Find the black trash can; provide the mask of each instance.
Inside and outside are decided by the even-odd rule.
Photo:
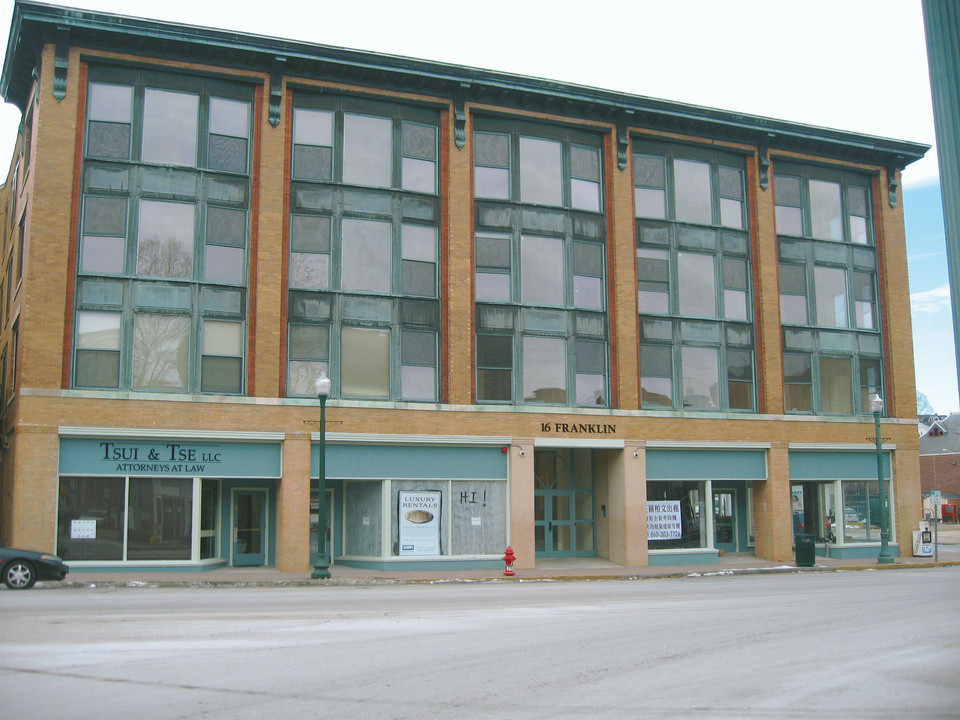
[[[810,534],[795,534],[796,565],[800,567],[813,567],[815,564],[815,536]]]

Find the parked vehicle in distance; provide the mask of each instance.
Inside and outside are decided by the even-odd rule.
[[[858,512],[854,509],[847,506],[844,511],[844,522],[860,522],[860,516]]]
[[[57,556],[53,554],[0,546],[0,578],[7,587],[14,590],[27,589],[33,587],[37,580],[63,580],[69,571],[69,567]]]

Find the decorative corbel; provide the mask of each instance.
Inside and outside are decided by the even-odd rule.
[[[890,208],[896,208],[898,204],[898,198],[897,193],[899,185],[898,166],[894,164],[892,164],[887,167],[888,193],[888,197]]]
[[[57,29],[57,35],[54,65],[54,73],[53,94],[57,101],[61,101],[66,97],[67,85],[67,75],[69,63],[69,29],[60,25]]]
[[[770,167],[771,163],[770,159],[769,150],[770,140],[776,136],[769,134],[761,140],[758,150],[758,165],[759,183],[762,190],[766,191],[770,183]]]
[[[270,83],[269,116],[269,121],[272,127],[278,127],[281,119],[281,112],[283,97],[283,73],[286,61],[286,57],[280,56],[275,56],[272,63]]]
[[[466,144],[466,131],[467,113],[465,108],[466,100],[466,92],[470,87],[469,83],[461,83],[456,91],[454,101],[454,134],[455,142],[459,150],[463,150]]]
[[[633,111],[625,111],[620,114],[617,123],[617,156],[618,168],[622,171],[626,170],[628,166],[629,144],[629,131],[628,129],[630,117],[633,115]]]

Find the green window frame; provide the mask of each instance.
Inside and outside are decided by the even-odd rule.
[[[609,349],[607,309],[606,229],[602,208],[602,137],[566,128],[484,117],[475,119],[474,146],[475,218],[476,393],[477,403],[569,405],[567,406],[609,406]]]
[[[75,304],[72,384],[75,388],[243,395],[246,385],[246,331],[253,89],[249,86],[211,78],[95,65],[88,74]]]
[[[883,361],[879,339],[867,336],[853,337],[844,333],[819,333],[811,330],[787,329],[784,333],[784,351],[783,355],[785,408],[787,413],[835,415],[871,415],[869,397],[874,393],[883,394]]]
[[[636,245],[637,297],[640,328],[640,363],[641,405],[643,409],[755,412],[757,389],[751,254],[744,157],[691,146],[668,144],[634,139],[633,157]]]
[[[331,397],[394,401],[437,402],[440,394],[440,275],[439,114],[431,109],[351,97],[302,93],[294,94],[290,193],[286,395],[293,397],[313,397],[313,380],[323,371],[332,379]]]
[[[786,412],[837,415],[869,415],[869,395],[875,392],[883,395],[882,321],[879,314],[878,259],[873,233],[872,178],[865,174],[823,166],[807,166],[784,162],[778,163],[774,175],[779,256],[780,309],[784,348],[784,394]]]

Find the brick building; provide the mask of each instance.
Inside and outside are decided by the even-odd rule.
[[[921,425],[920,442],[919,446],[921,488],[925,513],[933,514],[947,521],[957,522],[957,508],[960,503],[960,413],[953,413],[948,416],[933,418],[929,424]],[[940,491],[941,505],[946,507],[935,508],[929,495],[934,491]]]
[[[493,567],[510,543],[524,568],[545,557],[596,556],[629,565],[708,563],[725,551],[789,561],[798,529],[816,536],[820,553],[875,558],[879,544],[877,464],[868,396],[881,394],[884,480],[890,491],[893,544],[908,551],[920,511],[918,440],[900,171],[928,149],[918,144],[437,63],[20,2],[16,3],[0,93],[23,111],[22,131],[3,192],[2,358],[4,398],[0,536],[7,543],[56,549],[73,567],[270,565],[287,570],[307,569],[322,525],[333,565]],[[314,379],[324,373],[332,380],[323,445]]]

